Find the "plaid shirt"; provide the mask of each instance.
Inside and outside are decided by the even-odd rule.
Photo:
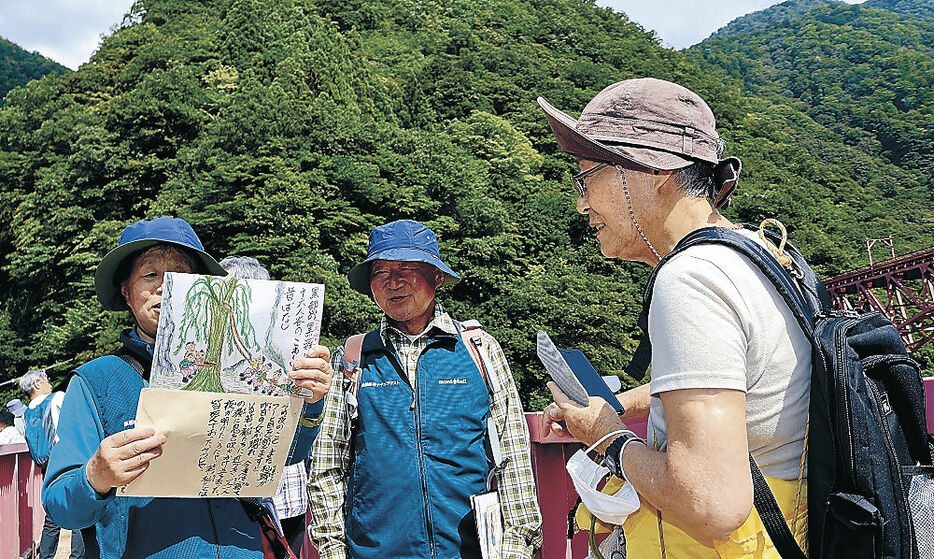
[[[518,393],[504,353],[496,340],[485,332],[484,345],[488,355],[489,381],[493,388],[491,400],[491,414],[496,424],[504,457],[509,459],[499,479],[498,489],[504,517],[503,559],[530,558],[542,544],[541,518],[531,464],[529,433]],[[325,399],[321,429],[312,449],[313,457],[308,489],[312,516],[309,533],[321,559],[343,559],[347,556],[344,529],[345,474],[350,463],[350,432],[348,427],[341,361],[344,350],[342,345],[332,356],[332,366],[335,372],[332,385]],[[414,342],[392,325],[384,314],[379,332],[383,342],[397,348],[397,355],[409,379],[414,376],[418,358],[427,346],[431,332],[436,328],[448,333],[457,334],[457,329],[451,317],[436,303],[434,317],[424,332]]]
[[[284,519],[305,514],[308,502],[306,489],[307,483],[307,476],[305,466],[305,460],[295,464],[285,466],[279,486],[273,500],[278,517]]]

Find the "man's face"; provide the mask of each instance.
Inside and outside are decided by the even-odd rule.
[[[601,248],[601,253],[608,258],[618,258],[628,260],[637,260],[642,253],[647,251],[647,247],[632,223],[622,185],[623,177],[613,165],[608,165],[583,178],[586,188],[577,201],[577,211],[589,217],[589,225],[596,229]],[[625,180],[635,212],[642,217],[640,224],[646,229],[644,214],[639,212],[644,208],[647,196],[651,196],[654,182],[651,174],[625,168]],[[595,167],[600,163],[582,158],[579,162],[581,171]]]
[[[191,257],[177,248],[164,245],[159,245],[149,249],[136,258],[129,276],[121,286],[121,292],[136,320],[140,337],[149,342],[154,342],[161,308],[163,277],[164,272],[194,273],[194,263]]]
[[[440,270],[428,263],[418,262],[376,260],[371,263],[370,286],[377,304],[389,318],[403,326],[410,326],[415,328],[426,325],[421,323],[426,316],[430,317],[434,310],[435,292],[445,277]],[[420,329],[416,332],[406,332],[414,335],[420,333]]]
[[[52,387],[49,380],[47,376],[42,376],[34,382],[34,396],[49,394],[52,392]]]

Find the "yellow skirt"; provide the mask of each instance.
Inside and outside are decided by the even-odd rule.
[[[780,559],[755,508],[743,524],[726,539],[715,542],[713,549],[701,544],[676,527],[664,521],[660,523],[655,511],[644,506],[626,520],[623,526],[626,537],[627,555],[629,559],[653,559],[662,557],[662,538],[664,542],[665,559]],[[799,509],[796,520],[794,516],[798,482],[782,480],[766,477],[767,481],[799,545],[805,545],[807,530],[807,482],[802,483]],[[578,525],[582,527],[590,527],[590,515],[582,506],[577,515]]]

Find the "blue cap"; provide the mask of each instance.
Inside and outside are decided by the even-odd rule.
[[[460,276],[456,274],[441,260],[437,238],[434,232],[426,226],[413,220],[400,220],[374,228],[370,233],[368,253],[366,259],[352,268],[348,273],[348,280],[353,289],[368,296],[372,295],[370,288],[370,263],[375,260],[423,262],[433,265],[445,274],[443,285],[451,285],[460,280]]]
[[[215,259],[206,253],[200,240],[187,221],[179,218],[161,217],[148,221],[139,221],[126,227],[121,234],[117,247],[104,256],[97,268],[95,275],[95,285],[98,298],[106,310],[125,310],[127,307],[116,281],[115,275],[121,263],[130,255],[156,245],[163,244],[175,245],[186,249],[200,264],[205,274],[225,276],[226,272]]]

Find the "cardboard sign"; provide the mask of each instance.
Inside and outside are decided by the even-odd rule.
[[[117,496],[158,497],[271,497],[276,492],[291,446],[304,401],[299,398],[286,398],[271,396],[211,393],[148,388],[141,391],[136,418],[136,427],[151,427],[167,437],[162,456],[152,460],[149,467],[139,478],[117,490]]]

